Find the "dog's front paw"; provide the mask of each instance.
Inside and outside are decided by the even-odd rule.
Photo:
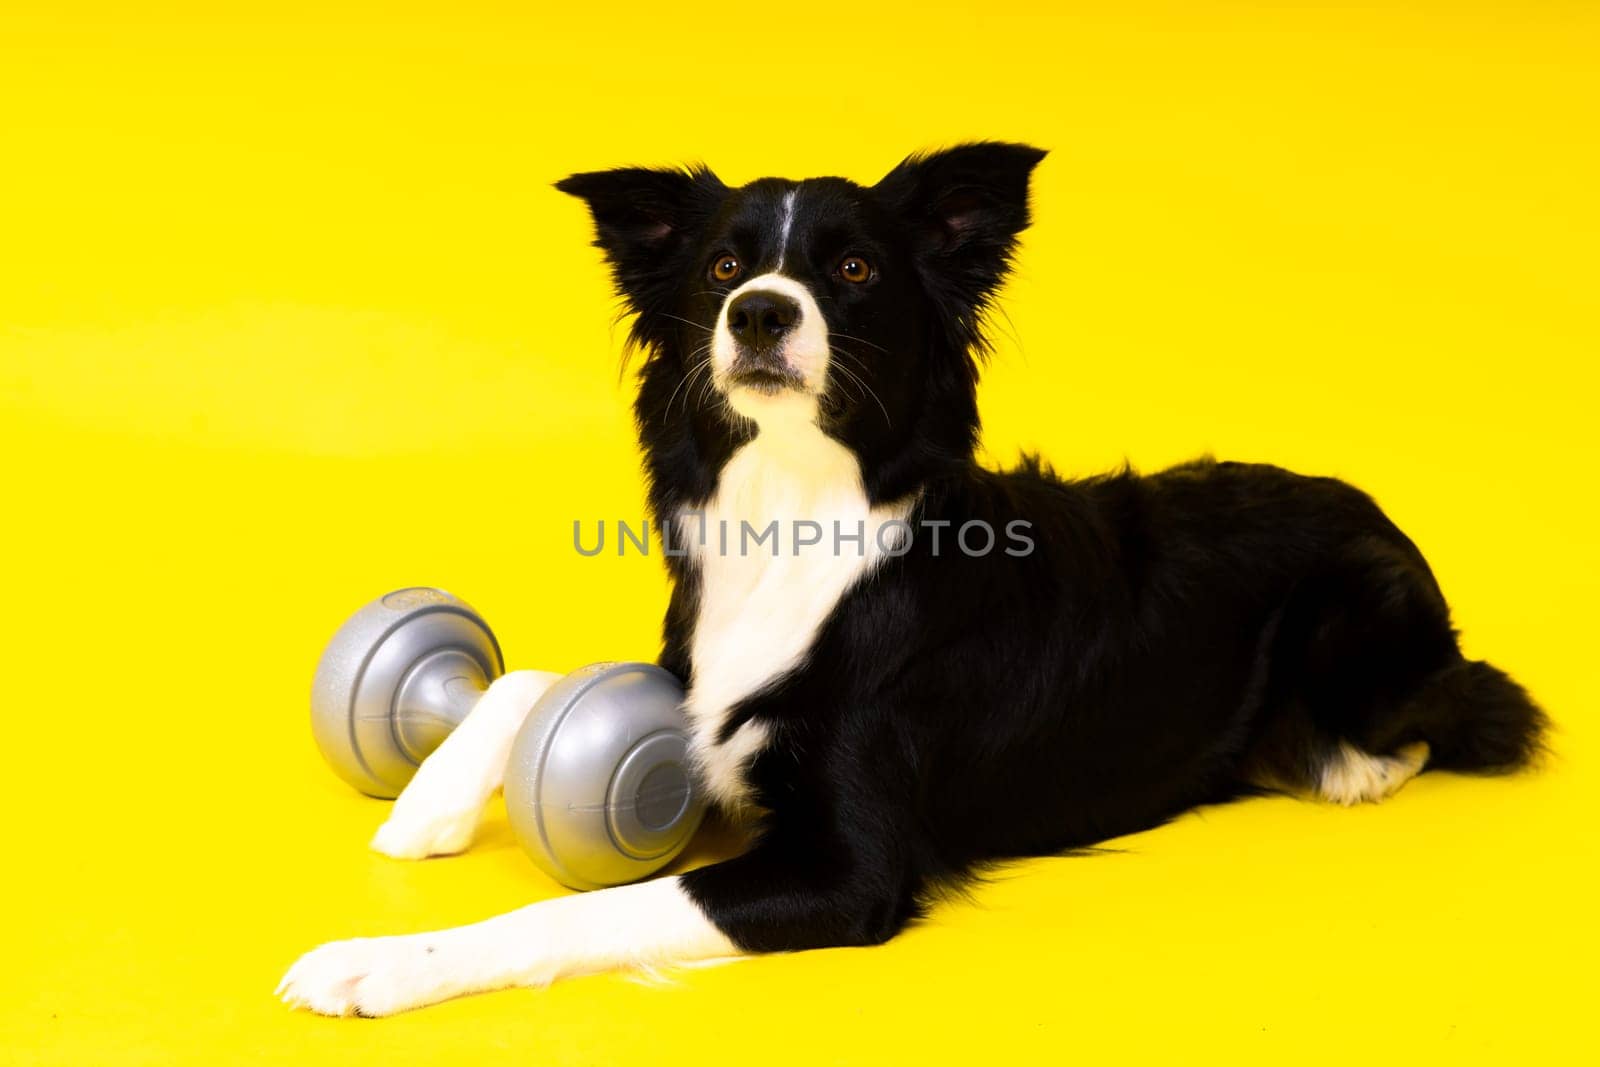
[[[372,1017],[388,1015],[443,1000],[458,993],[425,935],[352,939],[328,943],[302,956],[286,973],[275,991],[281,1000],[292,1008],[306,1008],[322,1015]]]
[[[471,843],[479,820],[479,812],[476,808],[451,812],[428,810],[422,805],[402,805],[397,803],[388,820],[379,828],[370,842],[370,849],[393,858],[412,860],[459,853],[467,849]]]

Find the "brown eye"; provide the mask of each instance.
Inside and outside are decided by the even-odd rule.
[[[856,284],[861,284],[871,279],[873,271],[870,263],[860,256],[849,256],[842,261],[837,269],[837,273],[846,281]]]
[[[738,258],[728,253],[721,253],[712,260],[711,275],[717,282],[729,282],[741,272],[741,265]]]

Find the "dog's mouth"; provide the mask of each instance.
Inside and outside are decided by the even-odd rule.
[[[802,377],[792,370],[775,368],[769,365],[755,365],[741,360],[731,368],[727,377],[728,388],[738,387],[745,388],[763,395],[772,396],[788,390],[804,391],[805,383]]]

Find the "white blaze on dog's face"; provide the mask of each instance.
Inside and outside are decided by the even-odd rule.
[[[772,269],[741,283],[723,298],[713,329],[710,358],[713,382],[735,412],[762,424],[778,420],[815,421],[817,401],[827,385],[829,365],[829,327],[814,295],[806,285],[783,272],[793,231],[798,189],[790,189],[778,202]],[[735,253],[729,251],[716,253],[710,268],[712,282],[735,281],[743,267]]]

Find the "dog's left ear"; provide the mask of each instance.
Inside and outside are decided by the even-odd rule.
[[[974,142],[931,154],[910,156],[875,185],[873,191],[912,228],[916,262],[932,294],[973,311],[981,310],[1008,273],[1018,234],[1029,225],[1028,189],[1031,172],[1047,153],[1029,145],[998,142]]]
[[[590,209],[596,232],[595,245],[601,249],[610,263],[617,289],[636,313],[658,305],[664,287],[680,281],[682,268],[678,258],[727,192],[726,186],[706,167],[683,169],[626,168],[574,174],[556,183],[556,189],[584,200]]]

